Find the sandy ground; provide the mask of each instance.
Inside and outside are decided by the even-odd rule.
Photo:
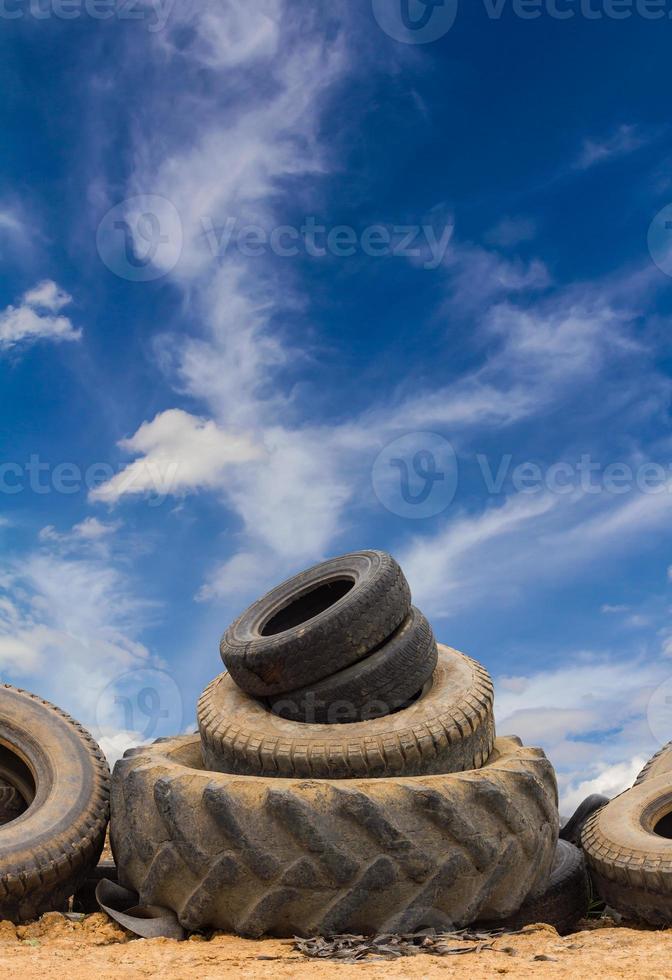
[[[274,940],[250,941],[220,934],[208,940],[195,936],[185,942],[132,939],[100,913],[74,923],[57,913],[51,913],[34,925],[19,927],[0,921],[0,975],[48,979],[66,977],[70,980],[121,980],[159,976],[189,980],[220,980],[224,976],[290,978],[299,977],[426,977],[491,978],[500,974],[510,977],[604,978],[609,977],[659,978],[672,976],[672,930],[659,931],[613,926],[608,923],[587,924],[584,930],[562,939],[550,926],[532,926],[519,935],[502,937],[494,942],[495,949],[461,956],[436,957],[421,955],[385,962],[340,963],[309,959],[293,950],[291,942]]]

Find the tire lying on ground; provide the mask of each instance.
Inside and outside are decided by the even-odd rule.
[[[187,736],[129,752],[115,767],[112,784],[112,845],[122,885],[138,892],[142,903],[172,908],[186,930],[216,928],[250,937],[395,932],[464,926],[478,918],[499,919],[511,914],[530,896],[544,891],[554,857],[558,830],[557,793],[554,771],[541,750],[523,747],[517,739],[499,739],[486,765],[477,771],[420,777],[337,780],[265,779],[204,771],[198,736]]]
[[[305,723],[340,724],[368,720],[390,714],[406,704],[419,693],[434,671],[437,663],[437,646],[430,624],[419,610],[412,606],[410,614],[386,642],[373,653],[354,664],[313,685],[270,699],[270,710],[284,718]]]
[[[432,677],[415,703],[393,714],[365,722],[332,725],[304,724],[279,717],[239,690],[230,676],[224,674],[214,680],[201,697],[197,711],[204,763],[211,770],[251,775],[323,778],[346,778],[356,776],[417,775],[463,771],[480,767],[488,758],[494,742],[493,689],[489,674],[480,664],[450,648],[439,646],[438,663]]]
[[[583,828],[591,815],[609,803],[609,798],[601,794],[593,794],[582,801],[572,816],[565,822],[561,824],[560,835],[560,839],[569,842],[580,848]]]
[[[484,927],[493,925],[514,931],[520,930],[526,926],[538,923],[550,924],[562,935],[571,932],[588,911],[590,900],[590,885],[583,854],[577,847],[566,841],[560,839],[557,844],[549,881],[541,895],[530,899],[513,915],[497,923],[480,923]]]
[[[16,922],[30,921],[51,910],[60,910],[97,863],[104,843],[109,814],[109,769],[102,754],[87,732],[67,715],[52,705],[29,693],[4,685],[0,689],[0,778],[14,787],[26,802],[27,808],[15,819],[0,827],[0,917]]]
[[[323,679],[365,657],[391,636],[410,613],[410,590],[400,567],[390,555],[375,551],[364,551],[326,561],[286,581],[250,606],[225,632],[220,645],[221,656],[227,669],[241,690],[258,697],[268,697],[295,690]]]
[[[672,773],[663,769],[664,758],[659,753],[655,766],[647,767],[639,783],[616,798],[589,819],[582,832],[582,844],[595,888],[604,901],[627,918],[639,919],[654,925],[668,925],[672,923]]]

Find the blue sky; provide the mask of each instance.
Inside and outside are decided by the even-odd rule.
[[[327,556],[365,547],[388,549],[399,559],[439,639],[480,659],[496,677],[499,727],[545,747],[556,766],[567,807],[594,788],[616,793],[672,730],[671,589],[672,441],[670,437],[672,268],[669,85],[670,12],[647,3],[453,3],[426,11],[437,39],[402,27],[400,0],[312,4],[291,0],[109,3],[7,0],[0,34],[4,140],[0,164],[0,369],[3,415],[0,481],[0,668],[2,678],[53,699],[91,726],[112,758],[132,740],[190,726],[198,693],[219,669],[218,637],[231,618],[274,582]],[[423,17],[424,5],[411,0],[410,17]]]

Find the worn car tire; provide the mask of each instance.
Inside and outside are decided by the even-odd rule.
[[[459,928],[482,916],[500,920],[545,888],[554,856],[558,828],[557,791],[553,769],[541,750],[522,747],[518,739],[500,739],[483,769],[456,774],[417,777],[339,780],[265,779],[204,771],[198,736],[187,736],[131,751],[115,767],[112,783],[112,845],[122,885],[138,892],[142,903],[172,908],[186,930],[214,928],[252,937],[350,933],[410,932],[424,927]]]
[[[239,690],[230,676],[222,674],[211,683],[200,698],[197,714],[205,765],[210,770],[252,775],[322,778],[342,778],[372,776],[417,775],[463,771],[480,767],[488,758],[494,741],[493,690],[489,674],[480,664],[450,648],[439,646],[437,668],[420,696],[413,704],[391,715],[369,721],[334,725],[304,724],[279,717]]]
[[[560,839],[557,844],[553,864],[547,885],[542,894],[525,902],[517,912],[496,924],[499,928],[516,931],[533,924],[540,923],[553,926],[559,934],[564,935],[574,930],[579,921],[587,915],[590,902],[590,885],[583,854],[577,847],[566,841]],[[486,926],[491,923],[480,923]]]
[[[109,814],[109,768],[99,748],[85,730],[63,712],[32,694],[3,684],[0,688],[0,777],[18,790],[28,806],[20,816],[0,828],[0,917],[16,922],[30,921],[51,910],[59,910],[96,865],[104,843]]]
[[[596,890],[604,901],[627,918],[639,919],[654,925],[672,925],[672,777],[668,771],[653,776],[650,770],[645,779],[613,800],[589,819],[582,832],[582,844]]]
[[[390,555],[375,551],[364,551],[329,560],[291,578],[251,605],[226,631],[221,641],[220,650],[225,666],[241,690],[258,697],[268,697],[295,690],[321,680],[370,654],[393,633],[410,613],[410,590],[400,567]]]
[[[317,724],[340,724],[369,720],[390,714],[406,704],[419,693],[434,671],[437,663],[437,646],[430,624],[419,610],[412,606],[410,614],[386,642],[373,653],[354,664],[314,684],[269,700],[269,706],[274,713],[289,720]]]

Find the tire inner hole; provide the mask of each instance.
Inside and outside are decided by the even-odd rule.
[[[21,816],[29,807],[35,796],[36,789],[33,775],[28,767],[21,758],[4,745],[0,745],[0,826],[4,826]]]
[[[654,833],[658,836],[668,839],[672,839],[672,811],[664,815],[654,826]]]
[[[343,598],[355,585],[354,579],[342,578],[326,582],[300,596],[275,614],[263,627],[261,631],[261,636],[270,636],[279,634],[311,620]]]

